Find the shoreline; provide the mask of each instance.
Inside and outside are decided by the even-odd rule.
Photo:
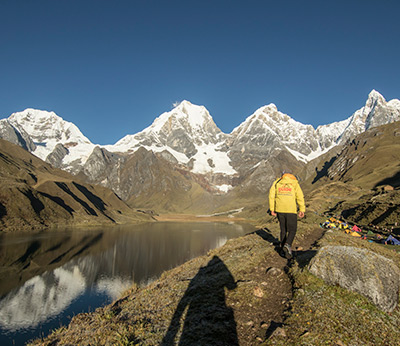
[[[326,231],[312,224],[302,224],[296,237],[296,259],[290,262],[280,256],[275,247],[279,237],[278,224],[269,224],[249,234],[230,240],[224,245],[163,273],[160,278],[144,287],[133,286],[114,302],[93,312],[79,314],[72,318],[68,326],[62,327],[46,337],[31,341],[31,345],[51,346],[65,344],[91,345],[126,344],[154,345],[158,344],[171,345],[177,342],[184,345],[201,344],[280,346],[297,344],[299,340],[311,345],[342,344],[362,344],[370,346],[378,344],[397,345],[400,340],[398,325],[400,318],[399,307],[390,315],[380,310],[366,298],[337,286],[330,286],[310,273],[307,268],[309,263],[321,246],[343,244],[367,249],[390,258],[400,265],[399,254],[374,243],[363,242],[340,231]]]
[[[235,345],[259,344],[264,340],[269,327],[277,323],[283,324],[293,295],[293,290],[289,275],[284,271],[288,261],[278,255],[273,246],[278,236],[278,229],[274,226],[272,232],[267,229],[260,229],[238,238],[230,239],[224,246],[211,250],[206,254],[192,259],[163,273],[158,279],[146,286],[142,287],[135,285],[114,302],[91,313],[82,313],[75,316],[67,326],[63,327],[44,338],[32,341],[31,345],[54,345],[66,343],[89,345],[93,340],[102,344],[118,343],[121,335],[128,341],[134,341],[140,344],[158,344],[179,339],[185,344],[192,344],[200,340],[205,344],[211,344],[208,331],[212,331],[212,337],[223,344],[228,339]],[[198,218],[192,215],[167,215],[166,219],[173,222],[193,220],[222,221],[229,218],[224,217]],[[198,323],[188,326],[191,318],[202,321],[201,327],[197,328]],[[181,306],[189,304],[189,309],[185,317]],[[209,316],[221,316],[225,318],[213,321]]]
[[[205,215],[183,214],[162,214],[153,216],[157,221],[168,222],[216,222],[237,223],[252,223],[249,219],[231,216],[221,216]]]
[[[158,279],[144,287],[133,286],[114,302],[91,313],[81,313],[72,318],[68,326],[62,327],[45,338],[32,341],[31,345],[84,344],[119,344],[123,340],[128,343],[154,345],[162,343],[171,344],[178,340],[183,344],[219,344],[246,345],[253,344],[257,337],[266,331],[267,323],[273,321],[283,322],[284,313],[288,307],[286,303],[291,297],[291,284],[283,269],[287,261],[275,254],[267,232],[263,231],[258,235],[257,231],[244,236],[229,240],[224,246],[208,251],[206,255],[199,256],[163,273]],[[275,267],[280,268],[278,272],[264,275],[271,264]],[[274,313],[270,316],[265,309],[266,305]],[[271,262],[266,261],[265,255],[274,257]],[[194,218],[186,215],[178,220]],[[177,216],[171,215],[166,219],[173,220]],[[272,288],[275,296],[269,296]],[[192,319],[201,323],[189,323]],[[277,277],[284,281],[276,281]]]

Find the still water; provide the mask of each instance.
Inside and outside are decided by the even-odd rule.
[[[54,329],[69,322],[70,318],[79,313],[91,311],[118,298],[120,294],[134,283],[144,285],[157,278],[163,271],[173,268],[194,257],[205,254],[208,250],[221,246],[229,239],[243,235],[254,230],[250,225],[215,223],[185,223],[160,222],[143,225],[121,226],[105,229],[75,230],[51,232],[36,234],[6,234],[0,236],[0,345],[21,345],[31,339],[46,335]]]

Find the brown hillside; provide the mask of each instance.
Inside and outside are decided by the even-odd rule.
[[[149,220],[146,215],[138,213],[129,207],[110,190],[100,186],[86,184],[81,182],[71,175],[53,167],[18,146],[0,139],[0,224],[1,230],[20,230],[33,229],[51,226],[108,224]]]
[[[309,211],[324,212],[341,216],[347,220],[362,225],[370,225],[391,226],[400,221],[400,122],[394,123],[374,128],[358,136],[346,145],[342,146],[337,155],[334,150],[324,156],[317,165],[313,162],[309,163],[306,168],[309,178],[303,184]],[[312,169],[316,170],[314,175],[309,174]]]
[[[203,213],[212,211],[215,206],[215,199],[217,198],[207,191],[207,185],[204,181],[202,185],[198,183],[191,173],[185,170],[180,170],[167,161],[142,147],[129,157],[121,173],[120,186],[127,186],[130,190],[135,192],[133,196],[128,200],[128,204],[137,208],[154,209],[158,212],[187,213]]]
[[[284,170],[298,174],[304,166],[304,163],[297,161],[295,157],[286,150],[283,150],[263,161],[246,176],[242,180],[239,184],[226,195],[221,198],[219,207],[216,211],[220,212],[226,210],[238,209],[243,208],[243,212],[237,215],[239,216],[251,219],[257,218],[261,218],[266,215],[268,208],[268,196],[269,190],[274,180],[279,177]]]
[[[306,218],[310,219],[315,218],[316,214],[327,213],[339,215],[351,222],[367,225],[371,223],[375,225],[388,226],[400,221],[400,121],[390,124],[374,128],[358,136],[344,145],[335,147],[325,154],[308,163],[305,167],[289,166],[299,178],[305,197],[307,211]],[[238,205],[245,207],[240,216],[257,219],[260,223],[272,220],[267,214],[268,206],[268,190],[271,184],[268,171],[272,172],[271,167],[285,167],[285,162],[291,161],[280,160],[274,163],[271,158],[258,168],[264,174],[254,173],[258,180],[251,177],[237,188],[231,191],[225,200],[229,210]],[[264,187],[264,192],[260,193],[260,186]]]
[[[347,145],[343,147],[341,152],[330,160],[323,163],[317,168],[317,174],[312,180],[311,185],[318,184],[329,181],[340,181],[346,183],[350,182],[354,185],[367,189],[371,189],[384,184],[389,184],[395,187],[400,187],[400,121],[390,124],[374,128],[358,136]]]

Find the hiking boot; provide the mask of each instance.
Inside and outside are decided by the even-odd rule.
[[[289,244],[285,244],[283,247],[283,251],[286,259],[291,259],[293,256],[290,245]]]

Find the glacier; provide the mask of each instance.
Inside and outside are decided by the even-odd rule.
[[[50,161],[50,155],[58,151],[61,162],[60,168],[77,173],[86,162],[97,146],[110,152],[129,155],[141,147],[159,154],[165,153],[195,174],[221,174],[229,176],[237,176],[244,167],[238,162],[248,160],[247,170],[254,167],[263,160],[267,160],[278,149],[287,151],[299,161],[307,162],[318,157],[338,145],[343,144],[355,136],[373,127],[400,120],[400,101],[396,99],[387,102],[379,92],[372,89],[364,106],[356,111],[349,117],[341,121],[319,126],[315,129],[312,125],[303,124],[278,110],[277,106],[273,103],[259,108],[229,133],[224,133],[218,128],[209,112],[204,106],[195,105],[185,99],[171,110],[156,117],[151,125],[138,133],[128,135],[111,145],[96,145],[83,135],[76,125],[63,119],[54,113],[30,108],[20,112],[13,113],[9,118],[0,120],[0,138],[17,138],[11,131],[20,131],[22,137],[33,142],[29,147],[32,153],[44,160]],[[228,191],[230,185],[226,183],[214,186],[222,191]]]

